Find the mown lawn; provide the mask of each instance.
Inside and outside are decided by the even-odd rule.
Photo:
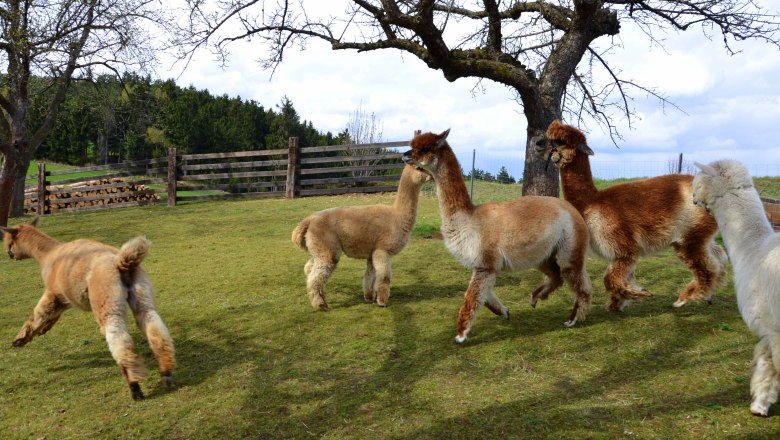
[[[748,411],[750,362],[755,339],[739,317],[731,283],[709,304],[692,304],[676,310],[670,306],[691,276],[670,251],[640,261],[636,278],[655,295],[618,313],[607,313],[602,277],[606,263],[592,259],[587,262],[594,286],[594,307],[588,319],[570,330],[563,327],[572,297],[566,288],[532,310],[526,298],[542,277],[536,272],[500,274],[495,292],[513,313],[506,321],[483,309],[465,345],[454,344],[456,317],[469,276],[430,233],[439,227],[436,196],[423,193],[417,230],[407,250],[393,259],[393,284],[388,308],[364,304],[360,290],[364,262],[344,257],[328,286],[329,312],[316,311],[309,306],[302,268],[309,256],[290,243],[290,231],[307,213],[333,206],[392,202],[393,194],[306,198],[293,200],[248,200],[131,208],[43,217],[42,229],[63,241],[88,236],[117,246],[137,234],[145,234],[155,243],[145,265],[156,287],[158,310],[170,329],[177,349],[176,389],[166,391],[160,384],[151,352],[133,325],[137,346],[152,374],[142,385],[148,399],[134,403],[91,314],[69,310],[49,333],[20,349],[9,346],[43,291],[38,266],[35,261],[0,261],[0,406],[0,438],[49,438],[212,439],[216,438],[433,439],[582,438],[605,439],[766,439],[780,437],[780,404],[772,408],[770,419],[752,417]]]

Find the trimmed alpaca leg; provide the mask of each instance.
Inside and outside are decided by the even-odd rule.
[[[324,289],[328,281],[336,267],[338,260],[324,261],[317,258],[314,261],[307,278],[307,293],[312,306],[321,310],[330,310],[326,302]]]
[[[173,341],[166,326],[154,308],[153,299],[153,293],[150,285],[144,284],[135,284],[133,288],[129,303],[134,315],[137,326],[145,336],[158,364],[161,378],[165,386],[169,387],[173,385],[172,371],[175,366],[175,353]]]
[[[369,303],[373,303],[376,299],[376,292],[375,285],[376,275],[376,271],[374,267],[373,262],[371,256],[367,260],[365,273],[363,279],[363,290],[364,300]]]
[[[492,289],[485,292],[485,306],[496,315],[509,319],[509,312],[508,308],[503,305],[500,300],[495,294]]]
[[[629,300],[643,300],[651,295],[648,291],[629,282],[632,273],[633,273],[636,262],[636,258],[632,256],[630,257],[623,257],[614,259],[610,264],[604,277],[604,282],[606,290],[610,293],[610,303],[607,310],[614,311],[622,311]]]
[[[458,333],[455,339],[457,343],[462,343],[467,339],[467,335],[471,327],[476,319],[476,315],[480,307],[485,301],[486,296],[485,292],[491,291],[495,282],[496,275],[494,270],[490,269],[478,269],[474,270],[472,277],[464,297],[464,302],[459,312],[457,327]]]
[[[592,288],[590,280],[583,265],[577,269],[567,268],[562,270],[562,274],[563,278],[574,293],[575,299],[574,304],[569,319],[564,324],[567,328],[575,325],[578,320],[584,320],[588,314],[592,301]]]
[[[777,401],[778,395],[778,381],[780,378],[774,364],[773,355],[771,348],[771,343],[767,337],[762,337],[754,349],[753,370],[750,386],[752,401],[750,408],[751,414],[759,416],[767,416],[770,406]]]
[[[713,242],[693,241],[674,246],[678,257],[691,271],[694,277],[689,283],[673,305],[675,307],[680,307],[690,301],[699,301],[705,299],[711,302],[711,298],[716,291],[723,286],[726,280],[725,261],[725,253],[722,248]]]
[[[373,263],[375,271],[375,282],[374,289],[377,293],[376,301],[379,306],[385,307],[389,298],[392,274],[391,263],[391,257],[386,251],[380,250],[375,250],[372,256]]]
[[[126,379],[132,394],[133,400],[139,400],[144,398],[139,382],[149,376],[143,366],[142,359],[135,353],[133,341],[128,331],[123,309],[122,315],[111,315],[105,318],[101,327],[101,331],[105,336],[110,351],[113,357]]]
[[[561,277],[560,268],[557,262],[552,258],[543,263],[538,268],[545,276],[543,283],[534,290],[530,297],[530,305],[535,309],[538,300],[547,300],[550,294],[563,284],[563,280]]]
[[[35,307],[32,315],[23,325],[12,344],[15,347],[22,347],[35,337],[44,334],[53,327],[60,317],[62,313],[70,307],[67,303],[60,301],[57,296],[49,291],[46,291]]]

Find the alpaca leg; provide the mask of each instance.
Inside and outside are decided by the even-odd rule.
[[[563,284],[563,280],[561,277],[560,268],[557,262],[551,258],[537,268],[545,275],[543,283],[534,290],[530,297],[530,305],[535,309],[538,300],[547,300],[550,294]]]
[[[133,341],[128,331],[125,315],[124,307],[121,314],[114,314],[100,318],[102,332],[105,336],[109,349],[113,357],[127,381],[129,387],[134,400],[140,400],[144,397],[139,384],[140,381],[147,377],[147,373],[144,369],[142,359],[135,353]]]
[[[780,378],[774,364],[772,351],[767,337],[762,337],[754,349],[753,372],[751,379],[750,388],[752,399],[750,410],[752,414],[760,416],[767,416],[770,406],[777,401],[778,395],[778,381]]]
[[[485,301],[485,292],[491,291],[494,284],[496,275],[494,270],[488,269],[475,269],[464,297],[464,302],[459,312],[457,327],[458,333],[455,339],[458,343],[464,342],[471,327],[476,319],[476,315],[480,307]]]
[[[376,291],[375,286],[376,276],[376,272],[371,256],[367,260],[366,270],[363,279],[363,290],[364,300],[369,303],[373,303],[376,299]]]
[[[312,269],[314,265],[314,259],[312,258],[310,258],[304,266],[304,274],[308,276],[312,270]]]
[[[49,291],[46,291],[35,307],[32,315],[23,325],[12,344],[15,347],[22,347],[36,336],[44,334],[53,327],[63,312],[70,307],[67,303],[60,301],[58,297]]]
[[[509,319],[509,312],[508,308],[503,305],[500,300],[495,294],[492,289],[485,292],[485,306],[496,315]]]
[[[307,290],[308,296],[313,307],[322,310],[330,309],[325,300],[325,294],[324,289],[336,266],[338,260],[324,261],[319,259],[315,259],[310,272],[307,278]]]
[[[709,300],[715,292],[723,286],[726,280],[725,259],[725,251],[713,241],[707,242],[692,239],[688,242],[675,246],[678,257],[689,269],[693,274],[694,278],[689,283],[673,305],[675,307],[680,307],[690,301]]]
[[[606,290],[610,293],[610,303],[607,308],[612,311],[622,311],[629,300],[642,300],[650,296],[649,292],[629,282],[635,267],[636,258],[632,257],[621,257],[613,260],[610,264],[604,277],[604,282]]]
[[[156,358],[163,383],[169,387],[173,385],[172,371],[175,366],[175,353],[173,341],[166,326],[155,309],[151,284],[141,283],[133,286],[133,292],[128,301],[134,314],[137,326],[145,336]]]
[[[385,307],[389,298],[392,274],[391,263],[391,257],[384,251],[378,250],[373,253],[372,258],[374,263],[375,273],[375,282],[374,289],[377,293],[377,304],[380,306]]]
[[[564,322],[564,326],[569,327],[575,325],[578,320],[584,320],[588,314],[592,301],[592,288],[590,280],[583,264],[580,268],[567,268],[562,271],[563,278],[574,293],[575,299],[572,311],[568,320]]]

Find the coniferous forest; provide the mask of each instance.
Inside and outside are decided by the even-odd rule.
[[[157,80],[128,73],[121,79],[109,75],[101,76],[90,82],[83,81],[73,83],[61,107],[55,127],[36,153],[36,158],[75,165],[114,163],[165,156],[169,147],[177,147],[179,154],[187,154],[287,148],[289,137],[298,137],[300,147],[341,144],[347,136],[347,131],[335,135],[318,131],[310,121],[301,120],[288,97],[270,109],[253,100],[245,100],[240,97],[215,96],[206,90],[198,90],[193,87],[182,88],[172,80]],[[40,125],[44,115],[43,100],[36,100],[30,108],[29,124],[33,127]]]

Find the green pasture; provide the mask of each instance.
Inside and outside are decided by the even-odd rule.
[[[133,401],[91,314],[69,310],[49,333],[20,349],[10,345],[43,291],[37,262],[0,259],[0,437],[7,439],[234,439],[740,439],[767,439],[780,437],[780,404],[772,408],[769,418],[755,418],[748,413],[750,362],[755,339],[740,319],[731,282],[711,304],[691,304],[677,310],[670,307],[691,276],[670,251],[641,260],[636,279],[654,294],[648,301],[630,304],[622,313],[607,313],[602,277],[606,263],[591,258],[587,265],[594,284],[594,306],[587,320],[568,330],[562,326],[570,310],[571,293],[564,288],[532,310],[527,297],[542,277],[538,272],[500,274],[495,292],[512,311],[509,321],[482,310],[466,344],[454,344],[456,318],[470,274],[456,263],[435,233],[440,223],[436,196],[425,190],[421,199],[418,227],[408,248],[393,259],[393,284],[388,308],[363,303],[361,289],[364,262],[344,257],[328,286],[329,313],[312,309],[306,296],[303,266],[309,256],[289,242],[292,228],[309,213],[329,207],[392,202],[393,194],[190,203],[175,207],[151,206],[42,217],[41,228],[60,240],[90,237],[116,246],[141,233],[154,242],[144,265],[156,286],[158,310],[176,342],[178,365],[172,391],[162,387],[151,352],[133,325],[131,329],[152,376],[142,384],[146,400]],[[478,188],[478,201],[493,190],[492,200],[518,196],[519,185]]]

